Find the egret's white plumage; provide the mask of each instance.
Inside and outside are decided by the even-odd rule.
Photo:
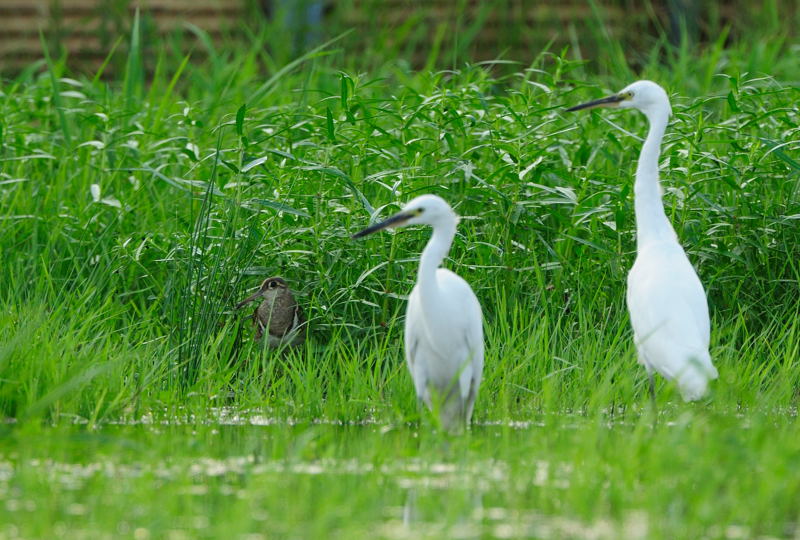
[[[432,225],[433,234],[422,253],[416,283],[408,299],[405,324],[405,350],[407,365],[413,379],[417,397],[438,414],[443,428],[454,432],[469,423],[482,376],[483,364],[483,340],[481,307],[472,289],[461,277],[449,270],[439,267],[449,251],[456,231],[457,216],[444,200],[435,195],[423,195],[412,200],[397,214],[354,235],[360,237],[388,227],[421,224]]]
[[[637,81],[615,95],[571,108],[577,110],[598,107],[634,108],[645,114],[649,123],[649,131],[640,153],[634,186],[637,233],[637,257],[628,277],[627,301],[639,362],[644,365],[652,379],[653,371],[675,381],[685,401],[697,400],[705,395],[709,380],[719,376],[709,354],[710,324],[706,296],[702,285],[678,240],[674,230],[664,211],[659,180],[658,165],[661,143],[671,112],[668,96],[660,86],[650,81]]]

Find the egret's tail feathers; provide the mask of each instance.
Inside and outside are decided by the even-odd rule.
[[[709,380],[718,379],[718,372],[711,362],[710,357],[706,356],[701,359],[691,359],[689,363],[676,377],[676,381],[684,401],[693,401],[701,399],[707,394]]]

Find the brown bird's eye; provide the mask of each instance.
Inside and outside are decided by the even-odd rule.
[[[269,289],[273,289],[277,287],[277,282],[273,281],[271,281],[270,283],[269,281],[268,287]]]

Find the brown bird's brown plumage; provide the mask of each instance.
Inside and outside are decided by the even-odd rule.
[[[298,345],[304,342],[307,322],[302,310],[294,298],[285,280],[279,276],[265,279],[256,293],[237,304],[236,310],[260,298],[263,299],[254,312],[252,317],[255,328],[255,340],[260,342],[266,330],[269,346],[273,348],[283,345]]]

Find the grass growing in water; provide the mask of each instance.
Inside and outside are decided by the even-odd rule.
[[[782,536],[796,534],[796,497],[798,349],[798,118],[798,87],[763,75],[774,52],[767,49],[762,63],[734,48],[693,60],[698,79],[673,79],[672,65],[652,61],[641,75],[662,82],[672,94],[674,115],[662,153],[666,208],[709,293],[713,321],[712,354],[721,374],[708,404],[683,405],[672,388],[660,381],[658,422],[646,408],[645,375],[635,363],[624,305],[624,280],[634,256],[632,178],[645,120],[634,115],[578,118],[562,114],[563,107],[602,93],[585,66],[558,55],[542,54],[529,67],[499,78],[480,65],[442,73],[413,73],[392,65],[366,75],[338,55],[309,54],[265,83],[258,75],[259,41],[227,62],[213,56],[206,67],[161,59],[152,83],[145,84],[136,40],[121,84],[69,78],[57,60],[43,74],[27,71],[5,85],[2,96],[0,280],[0,413],[18,421],[3,428],[2,479],[4,535],[45,536],[79,527],[89,536],[147,529],[156,537],[176,528],[197,534],[374,535],[442,536],[456,531],[489,536],[619,537]],[[448,264],[471,283],[485,307],[487,343],[486,374],[474,415],[480,425],[466,438],[447,442],[405,423],[417,418],[412,386],[401,359],[402,314],[426,232],[349,240],[368,220],[423,192],[439,193],[463,216]],[[297,291],[315,330],[306,345],[285,355],[260,352],[239,337],[242,316],[231,307],[268,274],[285,276]],[[219,426],[221,406],[229,414],[256,408],[276,426]],[[113,427],[109,422],[144,419],[156,426]],[[629,83],[621,76],[604,80],[613,90]],[[163,499],[153,504],[153,485],[160,482]],[[316,425],[316,419],[362,426]],[[190,426],[157,426],[180,418]]]

